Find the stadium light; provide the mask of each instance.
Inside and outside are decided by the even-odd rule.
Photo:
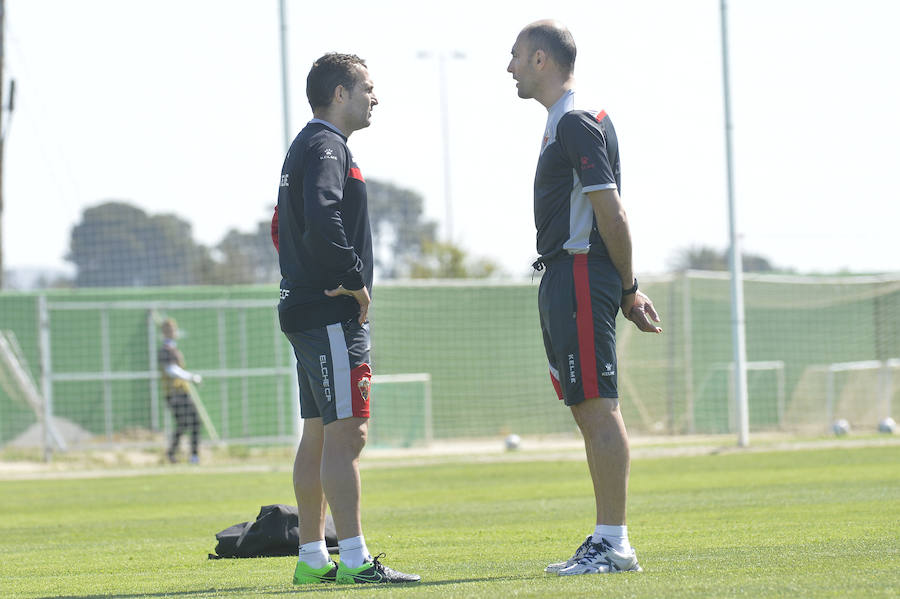
[[[436,58],[438,62],[441,126],[443,153],[445,220],[445,236],[448,243],[453,243],[453,225],[450,158],[449,131],[448,86],[447,80],[446,65],[448,59],[465,59],[465,54],[459,51],[445,52],[439,52],[419,51],[417,55],[418,59],[427,59]]]
[[[727,186],[730,246],[731,292],[732,300],[731,308],[734,373],[734,392],[738,431],[738,446],[743,447],[749,446],[749,424],[745,328],[745,314],[743,292],[743,277],[740,245],[736,225],[736,208],[733,189],[732,144],[732,127],[730,105],[729,63],[727,33],[726,0],[720,0],[722,54],[726,151]]]

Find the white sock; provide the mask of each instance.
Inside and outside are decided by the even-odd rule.
[[[592,542],[598,543],[602,537],[609,543],[616,552],[625,554],[630,553],[631,547],[628,538],[627,529],[626,525],[617,526],[609,525],[596,525],[595,530],[592,536]]]
[[[299,556],[300,561],[304,562],[313,569],[318,569],[323,567],[330,562],[330,557],[328,553],[326,544],[324,540],[319,540],[300,545]]]
[[[356,568],[362,565],[370,556],[363,536],[362,535],[338,541],[340,554],[341,563],[348,568]]]

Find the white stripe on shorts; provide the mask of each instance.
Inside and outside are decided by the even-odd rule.
[[[553,365],[548,363],[549,369],[552,376],[559,382],[560,378],[559,372],[555,367],[554,369]]]
[[[341,323],[335,323],[326,326],[329,339],[333,372],[333,380],[335,395],[335,403],[337,419],[353,417],[351,390],[351,372],[349,354],[343,329]]]

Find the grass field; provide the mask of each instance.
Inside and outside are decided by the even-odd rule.
[[[370,550],[388,553],[385,562],[398,569],[422,574],[423,583],[410,587],[293,587],[290,583],[294,557],[207,561],[217,531],[255,516],[260,505],[293,502],[287,471],[237,472],[203,467],[143,475],[0,481],[0,597],[68,597],[176,598],[317,596],[336,597],[591,597],[897,597],[900,593],[900,445],[877,447],[760,452],[634,460],[632,470],[629,529],[645,573],[561,578],[541,572],[546,562],[568,556],[592,526],[591,494],[585,464],[575,459],[529,462],[524,454],[488,461],[466,458],[400,465],[387,460],[366,463],[363,474],[365,500],[364,525]]]

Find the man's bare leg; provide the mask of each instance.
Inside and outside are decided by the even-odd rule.
[[[361,490],[358,463],[359,457],[367,438],[367,418],[352,417],[334,421],[324,427],[324,439],[321,463],[321,483],[335,522],[338,539],[344,539],[361,535],[360,500]]]
[[[324,539],[326,503],[321,480],[321,472],[324,432],[321,418],[306,418],[304,422],[302,437],[296,454],[293,472],[293,483],[300,519],[299,529],[300,545]]]
[[[584,437],[587,457],[593,483],[597,514],[597,524],[614,525],[626,525],[627,486],[630,464],[629,444],[625,427],[619,408],[617,400],[608,398],[599,398],[586,400],[570,408]]]
[[[583,439],[585,448],[585,452],[590,473],[594,488],[596,511],[596,524],[599,524],[603,522],[602,506],[600,501],[596,482],[598,479],[599,475],[596,469],[595,460],[592,448],[591,441],[588,436],[583,434]]]

